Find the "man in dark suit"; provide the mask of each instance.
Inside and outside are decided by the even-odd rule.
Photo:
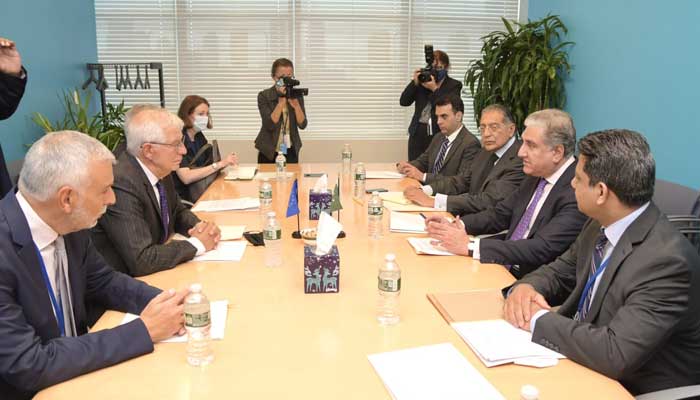
[[[484,263],[502,264],[518,279],[543,264],[552,261],[569,247],[579,233],[586,217],[579,212],[570,182],[574,175],[576,161],[573,155],[575,147],[575,129],[570,116],[561,110],[548,109],[532,113],[525,121],[526,128],[523,134],[523,142],[518,155],[523,161],[523,170],[528,176],[522,182],[517,190],[493,207],[479,213],[465,215],[459,220],[450,222],[443,217],[430,217],[427,221],[427,229],[431,237],[439,241],[444,248],[456,254],[474,257]],[[496,234],[508,228],[508,234],[480,239],[472,236],[482,234]]]
[[[27,80],[26,72],[22,66],[20,54],[17,50],[14,42],[5,38],[0,37],[0,120],[8,119],[15,112],[24,93]],[[11,190],[12,186],[1,145],[0,147],[0,197],[3,196]]]
[[[201,221],[183,205],[174,187],[171,172],[177,169],[186,150],[183,143],[182,122],[178,117],[164,109],[153,106],[138,106],[128,117],[125,126],[127,149],[119,158],[115,171],[114,189],[117,200],[100,219],[93,231],[93,237],[96,246],[108,263],[117,270],[133,276],[140,276],[171,268],[215,247],[220,237],[220,230],[215,224]],[[168,240],[175,232],[191,237],[184,241]]]
[[[580,210],[591,218],[571,248],[556,260],[515,283],[507,297],[504,310],[506,319],[516,326],[533,332],[532,341],[559,352],[573,360],[619,381],[634,395],[669,388],[700,384],[700,258],[694,248],[670,223],[651,201],[654,190],[655,164],[646,140],[638,133],[626,130],[607,130],[586,135],[579,143],[580,159],[572,182]],[[550,306],[561,305],[557,312],[550,312]]]
[[[427,150],[416,159],[412,161],[398,163],[397,168],[399,172],[426,184],[436,181],[445,177],[454,176],[469,170],[473,158],[479,151],[481,146],[477,138],[463,126],[462,121],[464,110],[464,105],[460,97],[456,95],[449,95],[436,100],[436,112],[441,133],[435,136]]]
[[[483,149],[479,152],[471,163],[471,167],[459,175],[441,178],[421,187],[409,187],[404,192],[405,197],[417,204],[447,211],[456,215],[479,212],[491,207],[511,193],[515,191],[525,176],[522,167],[522,161],[517,154],[522,143],[515,138],[516,127],[509,110],[501,105],[496,104],[486,107],[482,112],[479,128],[481,132]],[[429,196],[436,194],[434,199]]]
[[[153,344],[183,331],[183,300],[188,291],[176,293],[172,290],[164,292],[115,271],[107,265],[93,246],[87,228],[93,226],[108,204],[114,204],[114,194],[111,189],[113,156],[106,147],[93,138],[78,132],[50,133],[37,141],[27,153],[19,182],[19,192],[9,192],[0,203],[0,338],[0,398],[13,400],[30,398],[39,390],[83,374],[153,351]],[[139,319],[112,329],[87,334],[86,307],[92,304],[141,315]]]

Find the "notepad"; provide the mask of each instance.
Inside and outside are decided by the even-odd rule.
[[[254,197],[241,197],[243,198],[218,200],[202,201],[198,202],[192,209],[193,212],[212,212],[232,210],[253,210],[259,208],[260,204],[259,199]]]
[[[221,232],[221,236],[220,240],[223,241],[238,240],[242,238],[245,230],[245,225],[223,225],[219,227]]]
[[[228,305],[228,300],[222,300],[220,301],[213,301],[210,303],[211,327],[210,334],[211,332],[211,338],[215,340],[222,340],[224,337],[226,324]],[[187,335],[179,336],[176,335],[168,339],[163,340],[159,343],[187,343]],[[128,313],[124,315],[121,325],[128,323],[138,318],[138,315]]]
[[[434,239],[427,237],[420,238],[414,237],[406,238],[417,254],[431,255],[446,256],[450,256],[455,255],[438,245],[434,245],[430,242],[434,240]]]
[[[406,199],[403,192],[397,191],[391,191],[379,193],[380,198],[385,202],[389,202],[398,204],[407,205],[413,204],[410,200]]]
[[[224,179],[227,180],[251,180],[254,178],[257,171],[257,167],[246,167],[238,166],[240,167],[230,169],[227,173]]]
[[[450,342],[370,355],[368,359],[393,398],[398,400],[439,399],[444,400],[459,399],[500,400],[505,399],[466,359]]]
[[[247,245],[247,241],[229,241],[231,242],[220,241],[216,248],[197,256],[192,260],[197,261],[232,261],[237,262],[241,260],[244,254]]]
[[[395,171],[377,170],[379,171],[366,171],[366,179],[401,179],[405,177],[405,175]]]
[[[416,214],[396,212],[392,211],[390,214],[390,231],[402,233],[426,233],[425,228],[425,219],[420,215]]]

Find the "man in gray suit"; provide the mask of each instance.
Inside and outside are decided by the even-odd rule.
[[[433,138],[427,150],[416,159],[409,162],[404,161],[397,164],[397,170],[406,176],[427,184],[437,181],[445,177],[449,177],[461,174],[470,169],[471,162],[481,147],[478,139],[463,126],[462,121],[464,110],[464,103],[458,95],[447,95],[436,100],[436,113],[441,133]]]
[[[469,169],[462,174],[437,180],[428,185],[407,188],[404,192],[405,197],[417,204],[447,211],[456,215],[480,212],[495,204],[517,189],[524,177],[522,161],[518,156],[521,143],[515,136],[516,128],[509,109],[499,104],[487,106],[482,112],[479,127],[481,134],[483,148],[475,157]],[[434,199],[430,197],[437,192]]]
[[[633,394],[637,394],[700,383],[700,257],[685,237],[681,235],[651,201],[654,188],[655,164],[646,140],[638,133],[625,130],[610,130],[589,134],[579,142],[580,158],[572,184],[574,188],[579,209],[591,218],[571,248],[551,264],[542,267],[515,283],[508,293],[504,309],[505,318],[515,326],[532,331],[532,341],[559,352],[577,362],[619,381]],[[562,305],[556,312],[550,311],[550,306]]]
[[[178,168],[183,155],[186,151],[181,131],[183,123],[178,117],[164,109],[152,106],[136,106],[129,115],[125,124],[127,151],[120,155],[114,174],[114,191],[116,195],[116,203],[108,208],[93,231],[93,238],[97,247],[109,264],[117,270],[133,276],[140,276],[171,268],[215,247],[220,237],[220,230],[214,223],[201,221],[183,205],[175,189],[171,173]],[[190,237],[182,241],[168,240],[176,232]]]

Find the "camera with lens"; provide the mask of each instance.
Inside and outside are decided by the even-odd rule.
[[[290,77],[281,77],[282,84],[280,86],[286,87],[286,90],[284,94],[280,94],[281,97],[294,98],[300,98],[308,95],[308,88],[301,88],[295,87],[300,84],[300,81]]]
[[[434,57],[434,51],[432,45],[425,45],[424,49],[426,64],[427,64],[425,68],[421,68],[418,76],[418,80],[422,83],[431,81],[431,75],[437,82],[437,70],[433,67]]]

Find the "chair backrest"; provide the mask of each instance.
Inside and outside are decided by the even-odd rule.
[[[678,184],[668,181],[657,179],[655,185],[655,189],[653,197],[653,201],[661,211],[667,215],[694,215],[700,217],[700,194],[697,190]]]
[[[684,216],[668,216],[669,221],[689,240],[698,251],[700,254],[700,218],[692,215],[688,215]]]

